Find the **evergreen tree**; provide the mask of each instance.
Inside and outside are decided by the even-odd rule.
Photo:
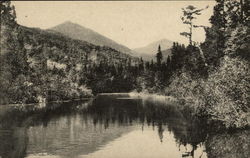
[[[211,28],[207,28],[206,31],[206,37],[205,41],[201,46],[204,51],[204,54],[210,69],[214,69],[220,65],[220,61],[225,54],[225,49],[227,53],[229,49],[227,45],[229,45],[228,40],[237,39],[235,35],[232,35],[232,32],[237,33],[235,32],[241,31],[236,27],[240,25],[249,27],[250,21],[250,1],[248,0],[243,0],[239,1],[233,0],[216,0],[217,3],[214,8],[214,12],[211,18],[210,19],[211,24],[212,24]],[[241,40],[244,44],[243,39],[247,40],[247,36],[243,35],[242,34]],[[244,30],[244,28],[242,28],[241,33]],[[239,31],[234,31],[234,30],[238,30]],[[246,29],[245,32],[246,34]]]
[[[160,44],[158,47],[158,51],[156,55],[157,63],[158,67],[162,66],[161,65],[161,64],[163,57],[161,49],[161,48]]]
[[[225,25],[226,20],[225,5],[225,0],[215,0],[218,2],[217,3],[214,7],[213,15],[212,15],[210,19],[210,24],[211,22],[212,26],[211,28],[207,28],[205,29],[206,33],[206,37],[205,41],[201,46],[201,47],[204,51],[204,54],[210,69],[213,69],[219,66],[220,62],[220,58],[224,56],[224,52],[223,52],[225,45],[225,37],[226,23]]]
[[[11,2],[10,1],[6,1],[4,0],[0,2],[0,6],[1,20],[1,28],[7,25],[8,26],[10,26],[12,28],[16,27],[16,14],[15,7],[11,5]]]
[[[152,72],[155,68],[153,58],[150,63],[150,69]]]
[[[150,69],[150,62],[146,61],[145,63],[145,67],[148,72]]]
[[[182,48],[183,46],[176,42],[174,42],[171,50],[172,54],[171,61],[171,67],[173,72],[177,70],[180,70],[184,64],[184,60],[185,48],[184,49]]]
[[[21,96],[22,94],[24,99],[28,94],[26,86],[29,85],[27,81],[27,76],[29,68],[28,67],[27,56],[26,52],[24,48],[24,44],[18,35],[22,33],[19,29],[19,27],[16,22],[16,15],[14,6],[11,5],[10,1],[1,1],[0,4],[1,19],[0,30],[1,38],[0,43],[1,41],[0,48],[0,60],[1,64],[0,69],[0,88],[1,86],[0,98],[3,98],[1,101],[6,102],[10,101],[17,100],[21,102],[23,101]],[[10,95],[14,93],[16,95]],[[20,89],[24,89],[23,91]],[[16,85],[16,87],[13,86]],[[7,100],[4,99],[7,98]]]
[[[169,55],[167,58],[167,63],[166,61],[167,67],[170,67],[171,63],[171,60]]]
[[[144,62],[141,56],[139,63],[139,71],[142,72],[144,71]]]
[[[183,17],[182,15],[181,19],[183,22],[183,24],[185,24],[189,26],[189,30],[188,32],[184,32],[180,33],[182,35],[188,38],[189,40],[189,44],[192,45],[193,43],[192,38],[193,32],[193,28],[198,25],[194,25],[193,20],[197,18],[198,15],[201,15],[201,12],[205,9],[209,7],[207,7],[203,9],[198,9],[195,7],[191,5],[187,6],[186,8],[182,8],[183,12]]]

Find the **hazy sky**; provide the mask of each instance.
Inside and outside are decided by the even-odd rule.
[[[182,8],[190,4],[194,5],[200,8],[203,8],[209,4],[209,8],[196,20],[197,24],[210,25],[208,20],[212,14],[215,3],[214,1],[158,1],[154,2],[140,1],[116,1],[112,2],[94,1],[49,1],[44,2],[40,1],[37,2],[33,1],[15,1],[11,3],[14,4],[16,8],[18,23],[29,27],[38,27],[44,29],[46,29],[67,21],[71,21],[91,29],[124,45],[133,48],[144,46],[152,42],[165,38],[173,41],[177,41],[187,44],[187,39],[179,35],[180,32],[187,30],[186,26],[182,24],[180,17],[182,14],[181,8]],[[205,36],[203,29],[199,29],[194,32],[194,39],[197,41],[203,41]]]

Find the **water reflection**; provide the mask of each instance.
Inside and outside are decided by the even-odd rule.
[[[38,112],[29,112],[25,113],[17,111],[8,112],[8,115],[3,114],[5,110],[1,110],[0,117],[0,156],[3,158],[22,158],[26,157],[31,158],[81,158],[89,157],[94,158],[105,157],[109,158],[142,157],[183,157],[211,158],[238,157],[246,158],[250,156],[249,149],[249,131],[241,131],[230,133],[212,134],[208,132],[211,127],[207,127],[203,120],[198,119],[192,116],[190,109],[176,105],[166,104],[166,101],[160,101],[149,99],[132,99],[124,95],[100,95],[96,99],[88,101],[80,101],[64,103],[59,105],[55,103],[48,105],[52,109]]]
[[[11,129],[0,129],[0,156],[3,158],[21,158],[25,157],[26,153],[27,143],[28,143],[27,134],[27,129],[22,127],[17,127],[10,130]]]
[[[232,133],[223,133],[211,135],[208,138],[206,142],[207,154],[212,158],[249,158],[250,156],[250,131],[248,130],[243,130],[245,131],[240,131]]]

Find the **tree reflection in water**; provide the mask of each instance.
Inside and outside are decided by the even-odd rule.
[[[207,154],[212,158],[249,158],[250,156],[250,131],[248,130],[242,130],[244,131],[239,131],[231,133],[228,133],[228,132],[210,135],[209,136],[206,142],[206,146]]]
[[[159,138],[162,143],[163,137],[164,128],[173,133],[178,144],[180,148],[182,146],[180,145],[187,146],[189,143],[192,147],[191,151],[183,153],[183,156],[194,156],[194,152],[199,145],[204,142],[207,136],[207,129],[206,125],[203,120],[198,119],[192,116],[192,112],[188,108],[184,108],[180,109],[177,105],[166,105],[165,101],[163,102],[155,100],[148,99],[140,100],[136,100],[128,99],[130,100],[122,99],[112,99],[112,104],[110,104],[110,98],[115,96],[99,96],[99,98],[93,101],[91,106],[89,108],[82,111],[83,115],[90,114],[94,117],[94,123],[98,122],[103,123],[107,128],[109,125],[109,120],[112,120],[112,123],[117,123],[121,125],[128,125],[134,122],[139,122],[142,126],[142,130],[145,123],[149,126],[152,126],[153,128],[157,127]]]
[[[72,126],[76,119],[80,119],[80,126],[87,125],[92,124],[94,128],[100,128],[111,130],[107,132],[112,133],[115,129],[117,137],[111,137],[107,135],[107,139],[104,141],[109,141],[120,136],[122,132],[127,132],[130,126],[137,124],[141,126],[142,132],[145,126],[151,127],[158,132],[159,137],[159,141],[163,142],[164,138],[164,132],[168,132],[172,133],[183,157],[197,157],[220,158],[237,157],[246,158],[250,157],[249,148],[249,130],[227,133],[225,132],[217,134],[208,132],[211,127],[207,127],[206,122],[193,116],[191,109],[178,105],[168,104],[164,101],[160,101],[149,99],[129,99],[123,98],[128,96],[120,95],[113,96],[107,95],[99,95],[96,99],[86,102],[79,101],[75,102],[61,103],[60,106],[52,104],[47,105],[53,109],[43,111],[24,114],[19,111],[15,111],[6,115],[0,115],[0,141],[0,156],[3,158],[22,158],[26,156],[28,141],[33,142],[42,132],[35,127],[45,127],[50,125],[51,120],[56,120],[60,118],[73,118],[67,121],[69,123],[64,127],[69,127],[71,131],[75,129]],[[80,137],[85,133],[81,133],[82,127],[77,127],[81,135],[70,135],[72,141],[79,141]],[[101,136],[95,134],[95,139],[102,140]],[[35,128],[28,133],[27,129],[31,127]],[[38,135],[31,136],[32,132],[38,132]],[[61,140],[61,144],[66,143]],[[97,150],[91,148],[88,150]],[[88,146],[84,146],[84,148],[88,148]],[[113,128],[115,124],[117,127]],[[200,149],[203,151],[196,151]],[[87,137],[83,139],[89,139]]]

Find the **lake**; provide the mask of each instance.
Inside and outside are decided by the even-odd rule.
[[[3,158],[184,158],[246,158],[250,158],[250,134],[249,130],[243,130],[231,132],[210,132],[213,127],[208,127],[205,120],[198,119],[192,115],[191,110],[184,106],[174,104],[162,99],[131,97],[127,94],[102,94],[93,99],[60,103],[50,103],[47,105],[51,109],[38,112],[23,112],[16,110],[4,114],[0,114],[0,157]]]

